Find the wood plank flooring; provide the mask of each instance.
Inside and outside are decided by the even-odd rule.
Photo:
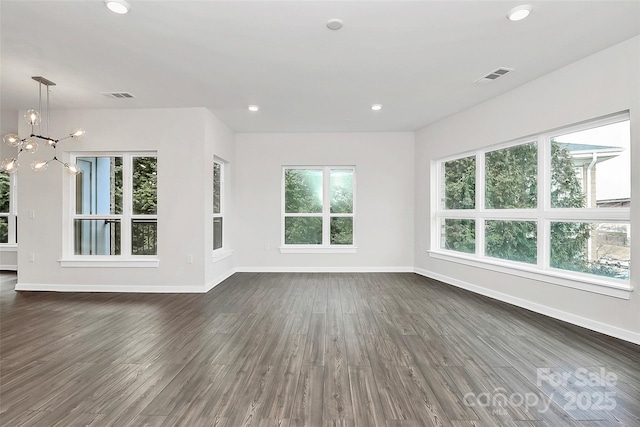
[[[412,274],[314,274],[238,273],[206,294],[80,294],[14,292],[15,274],[1,273],[0,278],[0,426],[221,426],[293,427],[356,426],[370,427],[487,426],[640,426],[640,347]]]

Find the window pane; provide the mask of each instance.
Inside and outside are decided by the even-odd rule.
[[[445,219],[442,228],[441,248],[451,250],[468,253],[475,253],[475,220],[469,219]]]
[[[223,230],[222,226],[223,220],[224,218],[218,217],[213,219],[213,249],[215,250],[223,247],[223,236],[222,234]]]
[[[550,266],[557,268],[628,280],[630,275],[630,223],[599,223],[577,222],[551,222],[551,255]]]
[[[121,224],[119,220],[104,220],[74,219],[74,255],[120,255]]]
[[[485,159],[486,169],[485,207],[489,209],[524,209],[537,207],[537,143],[529,143],[486,153]]]
[[[122,175],[122,157],[80,157],[75,160],[80,168],[80,172],[76,177],[76,214],[98,214],[102,215],[122,213],[122,190],[123,186]]]
[[[131,251],[132,255],[157,255],[157,220],[153,219],[132,219],[132,228],[131,232],[132,236],[132,242]]]
[[[335,245],[353,245],[353,217],[332,217],[330,220],[330,244]]]
[[[214,167],[213,190],[213,213],[221,213],[221,164],[214,162]]]
[[[322,244],[322,217],[285,217],[285,244]]]
[[[0,243],[8,243],[8,217],[0,217]]]
[[[9,213],[10,205],[10,177],[9,173],[0,170],[0,213]]]
[[[330,177],[331,202],[330,211],[332,213],[353,213],[353,170],[330,170]]]
[[[475,209],[475,190],[476,168],[476,162],[475,157],[468,157],[444,163],[444,209]]]
[[[485,224],[486,255],[491,257],[534,264],[537,264],[537,226],[535,221],[510,221],[488,220]]]
[[[552,172],[551,191],[551,207],[563,208],[628,207],[630,203],[630,121],[622,122],[558,136],[552,138],[552,147],[551,168]]]
[[[149,214],[153,215],[157,214],[157,159],[154,157],[135,157],[133,160],[133,214]]]
[[[323,170],[318,170],[289,169],[285,171],[285,212],[290,213],[318,213],[322,212],[323,196]]]

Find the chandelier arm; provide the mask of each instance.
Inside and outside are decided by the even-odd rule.
[[[51,141],[58,142],[59,140],[51,138],[46,136],[35,134],[31,134],[30,137],[34,137],[42,139],[45,139]]]

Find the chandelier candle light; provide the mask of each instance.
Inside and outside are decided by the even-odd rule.
[[[34,153],[38,150],[38,144],[34,138],[44,140],[53,150],[53,157],[48,160],[37,160],[32,162],[31,166],[34,171],[41,171],[45,170],[50,162],[54,161],[60,163],[70,174],[75,175],[79,173],[80,169],[76,164],[63,162],[57,158],[56,148],[59,142],[69,138],[80,139],[84,136],[85,131],[79,128],[74,130],[68,135],[59,139],[54,139],[48,136],[49,128],[49,118],[50,114],[49,99],[50,86],[55,86],[56,84],[40,76],[36,76],[31,78],[39,83],[39,103],[38,110],[32,109],[28,110],[24,117],[26,121],[31,127],[31,132],[30,136],[26,138],[22,138],[16,134],[8,134],[3,137],[3,141],[10,146],[18,148],[18,152],[14,157],[5,159],[0,165],[1,169],[9,173],[13,173],[17,171],[19,167],[18,159],[23,152]],[[42,129],[41,122],[42,100],[42,88],[43,84],[46,88],[46,131],[44,136]]]

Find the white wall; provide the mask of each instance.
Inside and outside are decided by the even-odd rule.
[[[235,185],[234,172],[236,168],[235,155],[235,134],[221,121],[211,113],[207,113],[205,128],[205,154],[202,158],[205,172],[205,193],[202,199],[207,201],[204,206],[205,214],[205,244],[204,248],[205,258],[205,280],[206,288],[209,289],[219,283],[233,273],[235,260],[233,231],[235,227]],[[223,223],[223,248],[213,256],[213,227],[212,223],[213,207],[212,199],[213,189],[213,165],[214,157],[224,160]]]
[[[205,290],[207,266],[211,263],[211,252],[203,250],[207,241],[205,206],[211,203],[209,163],[205,162],[203,154],[220,141],[228,148],[231,138],[223,126],[204,108],[185,109],[113,110],[76,110],[52,111],[50,136],[61,137],[75,127],[82,126],[87,134],[82,141],[67,140],[59,144],[59,153],[63,159],[68,159],[69,152],[158,150],[158,252],[159,266],[155,268],[61,268],[59,261],[63,256],[63,226],[67,220],[65,204],[69,204],[70,178],[58,164],[52,164],[42,174],[33,172],[28,166],[32,158],[49,157],[48,147],[42,147],[39,152],[22,161],[22,167],[19,171],[19,214],[18,289],[154,291],[196,292]],[[29,211],[35,211],[35,219],[26,219]],[[193,263],[187,263],[188,254],[193,256]],[[29,132],[24,124],[21,134]],[[28,261],[32,253],[36,262]]]
[[[443,278],[459,285],[471,284],[477,286],[476,290],[517,304],[640,343],[640,289],[634,291],[628,301],[522,278],[432,258],[426,253],[430,240],[430,164],[434,160],[461,152],[488,146],[520,137],[629,109],[631,116],[632,193],[631,264],[636,267],[632,273],[632,284],[638,288],[640,257],[640,216],[637,202],[640,198],[640,132],[640,37],[636,37],[540,78],[528,84],[422,129],[416,133],[416,167],[415,266],[425,274]]]
[[[409,271],[413,265],[413,179],[414,133],[403,133],[328,133],[306,134],[236,134],[236,223],[235,244],[238,270],[281,271]],[[356,198],[355,243],[358,248],[356,254],[283,254],[278,250],[281,243],[281,178],[283,165],[356,165]]]

